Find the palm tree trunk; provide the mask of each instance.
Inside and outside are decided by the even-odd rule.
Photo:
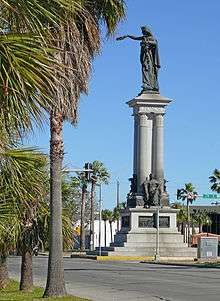
[[[21,273],[20,286],[20,290],[31,291],[32,291],[33,287],[33,251],[27,248],[23,248],[22,253]]]
[[[6,287],[9,282],[8,268],[7,263],[7,256],[5,255],[1,255],[0,258],[0,289],[2,289]]]
[[[81,212],[81,217],[80,234],[80,249],[81,251],[85,251],[85,213],[86,197],[87,188],[86,184],[83,184],[82,191],[82,195]]]
[[[44,293],[44,297],[57,296],[61,296],[66,295],[66,292],[64,278],[63,255],[63,246],[62,223],[62,201],[61,182],[61,178],[63,155],[62,125],[62,112],[52,112],[50,118],[50,129],[51,133],[50,148],[50,227],[49,246],[49,250],[48,271],[46,288]]]
[[[93,179],[92,181],[91,191],[90,202],[91,209],[90,216],[90,250],[93,251],[94,249],[94,203],[95,189],[96,183]]]
[[[202,228],[203,230],[203,224],[200,223],[199,226],[199,233],[202,233],[203,232]]]
[[[110,227],[111,240],[111,244],[113,242],[113,238],[112,225],[112,221],[109,221]]]
[[[189,205],[189,201],[187,198],[187,238],[188,246],[191,246],[190,237],[190,214]]]

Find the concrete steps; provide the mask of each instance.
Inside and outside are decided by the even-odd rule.
[[[114,256],[123,257],[140,257],[155,256],[156,250],[156,229],[144,229],[145,232],[139,230],[139,232],[133,230],[127,233],[123,232],[118,232],[114,237],[114,243],[111,243],[109,247],[105,248],[102,248],[102,255],[114,257]],[[169,229],[161,229],[159,236],[159,250],[160,256],[171,258],[169,257],[185,258],[192,259],[197,257],[197,248],[189,248],[186,243],[183,242],[183,235],[178,232],[176,228],[173,228],[172,231]],[[98,249],[95,251],[86,253],[89,255],[99,255]]]
[[[137,246],[132,248],[118,247],[110,247],[102,248],[102,256],[154,256],[156,251],[156,247],[141,247]],[[167,257],[188,257],[195,258],[197,255],[197,248],[189,248],[186,246],[181,247],[177,246],[175,247],[163,246],[161,247],[160,248],[160,256]],[[86,254],[91,255],[98,255],[99,251],[98,248],[94,251],[90,251]]]

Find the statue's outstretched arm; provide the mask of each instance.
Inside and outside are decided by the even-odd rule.
[[[142,40],[143,39],[142,35],[141,37],[138,37],[130,35],[124,35],[126,36],[122,36],[115,39],[118,40],[122,40],[126,38],[129,38],[133,40]]]

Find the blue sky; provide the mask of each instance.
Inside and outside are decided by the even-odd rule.
[[[220,0],[190,0],[181,1],[171,0],[159,0],[155,1],[141,0],[127,0],[127,19],[119,25],[116,36],[127,34],[140,35],[140,26],[147,24],[151,28],[159,42],[161,65],[159,77],[161,95],[173,99],[172,103],[167,110],[165,118],[165,176],[168,181],[168,189],[171,201],[175,200],[176,189],[183,187],[184,183],[192,182],[200,194],[209,192],[208,178],[214,168],[220,168],[220,149],[219,128],[220,98],[219,88],[220,74]],[[110,171],[112,175],[110,184],[103,189],[103,197],[104,207],[114,207],[116,198],[116,179],[120,180],[120,191],[121,201],[125,201],[126,195],[129,189],[128,179],[132,174],[133,124],[132,112],[125,103],[140,93],[141,81],[141,76],[139,60],[139,42],[128,40],[116,42],[114,37],[108,40],[103,37],[103,46],[101,55],[95,59],[93,66],[93,73],[91,78],[89,95],[81,97],[80,108],[80,116],[78,126],[74,128],[66,123],[64,127],[65,161],[71,168],[82,167],[86,161],[101,160]],[[29,137],[28,144],[37,145],[47,153],[49,145],[49,135],[48,126],[42,131],[36,131],[35,136]],[[197,204],[207,204],[208,200],[198,199]]]

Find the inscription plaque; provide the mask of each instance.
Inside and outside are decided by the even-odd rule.
[[[138,223],[138,227],[143,228],[152,228],[156,227],[156,221],[154,219],[153,215],[151,216],[139,216]],[[159,227],[162,228],[169,228],[170,226],[170,217],[168,216],[160,216],[159,219]]]

